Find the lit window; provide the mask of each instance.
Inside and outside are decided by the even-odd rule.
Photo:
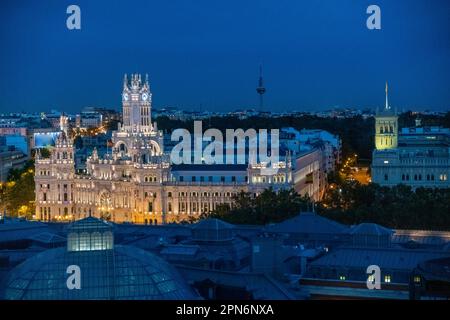
[[[91,250],[102,250],[102,237],[100,233],[98,232],[93,232],[91,235]]]
[[[372,274],[368,276],[368,282],[370,283],[374,283],[375,281],[375,276]]]
[[[77,233],[70,233],[68,236],[68,251],[79,251],[79,238]]]
[[[391,276],[389,275],[385,275],[384,280],[385,283],[390,283],[391,281]]]
[[[346,280],[346,276],[342,275],[340,275],[339,278],[339,280],[344,281]]]
[[[90,241],[90,234],[86,232],[84,232],[80,234],[79,245],[79,251],[87,251],[91,250]]]
[[[413,278],[414,282],[415,283],[420,283],[421,281],[421,280],[420,276],[414,276],[414,280]]]
[[[389,161],[388,160],[384,160],[384,164],[389,164]]]

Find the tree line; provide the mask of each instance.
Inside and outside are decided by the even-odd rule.
[[[219,204],[213,212],[202,214],[201,219],[208,218],[217,218],[235,224],[255,224],[262,225],[279,222],[295,216],[301,211],[309,210],[311,203],[308,197],[302,197],[292,189],[284,189],[277,192],[271,188],[267,188],[256,197],[251,193],[242,191],[234,196],[232,205],[226,204]]]
[[[403,185],[392,187],[382,187],[377,184],[362,185],[356,181],[345,181],[339,186],[329,190],[323,200],[314,204],[317,213],[325,217],[347,225],[353,225],[365,222],[370,222],[396,229],[444,230],[450,230],[450,189],[437,189],[419,188],[414,191],[411,187]],[[277,192],[270,188],[255,197],[250,193],[242,192],[234,196],[232,205],[223,204],[218,206],[214,211],[202,215],[201,218],[217,218],[235,224],[257,224],[262,225],[270,223],[276,223],[293,217],[304,211],[311,211],[313,205],[308,196],[301,196],[293,190],[281,190]]]
[[[325,217],[347,224],[357,224],[363,222],[371,222],[383,225],[390,228],[432,230],[450,230],[450,189],[434,188],[418,188],[414,191],[410,186],[400,185],[392,187],[383,187],[377,184],[362,185],[355,181],[345,181],[336,188],[328,190],[324,199],[318,204],[317,211]]]

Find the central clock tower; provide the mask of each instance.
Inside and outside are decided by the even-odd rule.
[[[125,132],[140,133],[150,133],[153,129],[151,121],[151,103],[152,95],[150,91],[147,74],[145,81],[142,81],[140,74],[132,74],[129,82],[126,74],[124,77],[123,90],[122,94],[123,114],[123,128]]]

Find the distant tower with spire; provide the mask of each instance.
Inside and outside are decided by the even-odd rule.
[[[266,91],[266,88],[264,87],[262,71],[262,63],[260,66],[260,73],[259,77],[258,86],[256,89],[257,92],[259,96],[259,111],[263,111],[263,96]]]
[[[382,111],[377,108],[375,119],[375,146],[377,150],[381,150],[397,148],[398,142],[398,117],[389,104],[388,95],[388,84],[386,81],[385,90],[385,105]]]

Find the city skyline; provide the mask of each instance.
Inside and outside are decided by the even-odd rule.
[[[259,315],[289,316],[280,300],[295,301],[294,308],[314,300],[450,300],[450,149],[450,2],[446,0],[335,0],[167,1],[132,0],[120,1],[3,0],[0,5],[0,295],[0,300],[169,300],[151,311],[181,316],[213,317]]]
[[[375,108],[384,104],[384,82],[389,80],[391,104],[399,109],[447,111],[450,94],[446,87],[450,77],[450,49],[448,12],[450,5],[444,1],[425,2],[421,1],[378,1],[382,17],[382,30],[367,30],[366,25],[368,2],[354,3],[350,1],[313,3],[290,2],[280,5],[269,1],[219,4],[204,2],[191,6],[179,1],[171,4],[135,1],[124,7],[117,4],[78,2],[82,15],[81,30],[68,30],[65,23],[67,3],[49,2],[27,2],[27,7],[5,1],[0,16],[4,30],[16,29],[14,33],[0,33],[3,45],[0,64],[3,76],[0,80],[0,104],[2,112],[39,112],[54,109],[72,113],[86,106],[120,107],[120,97],[117,93],[124,73],[136,72],[149,73],[155,108],[170,106],[185,110],[228,111],[244,108],[257,108],[259,101],[257,90],[260,62],[264,66],[264,81],[267,91],[264,96],[264,111],[281,112],[291,110],[319,111],[335,107]]]

